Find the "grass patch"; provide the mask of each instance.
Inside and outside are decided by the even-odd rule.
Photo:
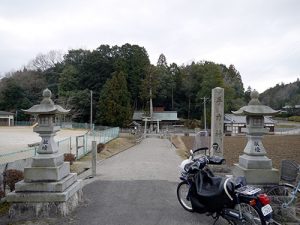
[[[189,154],[185,144],[179,136],[175,135],[176,136],[172,136],[171,141],[172,143],[176,148],[177,149],[176,152],[182,159],[187,159],[189,156]]]
[[[133,146],[136,145],[134,144],[136,143],[131,140],[135,138],[133,137],[126,138],[124,137],[119,137],[105,144],[105,146],[103,150],[99,153],[97,153],[97,160],[101,160],[106,159]],[[90,168],[91,166],[91,162],[92,156],[91,152],[78,160],[76,161],[70,166],[71,172],[75,172],[79,174],[86,170],[86,168]]]

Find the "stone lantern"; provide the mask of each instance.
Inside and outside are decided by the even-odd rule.
[[[267,106],[261,104],[259,100],[258,101],[259,94],[255,89],[251,94],[251,99],[248,105],[241,108],[237,111],[233,112],[233,114],[246,116],[246,122],[248,142],[244,150],[244,154],[239,157],[239,163],[234,165],[233,174],[236,176],[245,176],[247,183],[252,184],[273,184],[278,183],[279,177],[278,170],[272,168],[272,161],[268,157],[265,149],[262,143],[262,137],[268,131],[264,126],[264,116],[269,116],[277,114],[279,112],[274,110]]]
[[[42,100],[41,104],[32,106],[29,110],[22,110],[28,114],[37,115],[38,126],[34,127],[33,131],[39,134],[42,140],[36,153],[43,154],[53,154],[58,152],[58,147],[54,139],[56,132],[60,130],[60,126],[56,126],[56,115],[61,114],[66,114],[70,111],[63,109],[60,105],[55,105],[51,98],[51,92],[49,89],[45,89],[43,92],[44,99]]]
[[[78,204],[82,197],[82,182],[77,177],[77,173],[70,173],[70,166],[69,162],[64,162],[64,158],[63,154],[58,152],[58,146],[53,138],[60,129],[56,124],[56,115],[61,114],[65,114],[70,112],[55,104],[51,99],[51,92],[48,88],[43,91],[43,99],[40,104],[32,106],[29,110],[23,110],[26,114],[36,115],[38,120],[38,125],[33,130],[40,135],[42,139],[37,151],[37,155],[33,157],[31,167],[24,168],[24,180],[16,184],[15,191],[7,195],[7,201],[12,203],[9,213],[11,217],[16,217],[20,218],[30,216],[36,217],[45,216],[64,216],[71,212]]]

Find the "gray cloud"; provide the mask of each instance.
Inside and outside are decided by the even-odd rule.
[[[94,0],[82,1],[77,0],[59,1],[55,0],[42,2],[31,0],[24,1],[10,0],[3,0],[0,6],[0,75],[13,69],[18,69],[41,52],[45,53],[54,49],[59,49],[66,51],[71,48],[79,48],[94,49],[101,44],[120,45],[125,43],[138,44],[145,47],[148,52],[152,63],[156,63],[160,53],[165,53],[168,63],[175,62],[180,65],[192,61],[208,60],[228,65],[233,64],[240,71],[245,87],[250,86],[261,91],[280,82],[288,83],[296,80],[300,73],[299,65],[300,57],[300,2],[296,0],[269,0],[265,1],[251,0],[244,1],[232,0],[217,0],[213,1],[195,0],[186,1],[180,0],[167,0],[163,1],[153,0],[131,0],[123,1],[114,0],[98,1]]]

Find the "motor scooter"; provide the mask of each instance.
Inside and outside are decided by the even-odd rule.
[[[190,212],[205,213],[215,219],[215,223],[221,217],[228,221],[228,223],[236,225],[241,224],[255,224],[264,225],[272,223],[272,208],[270,205],[270,199],[260,188],[248,185],[246,185],[244,177],[236,177],[238,178],[215,176],[214,174],[208,165],[222,165],[225,161],[223,157],[202,155],[199,157],[195,157],[196,153],[200,151],[206,151],[209,149],[205,147],[206,148],[200,148],[194,151],[190,150],[190,157],[182,162],[180,166],[181,170],[180,182],[177,188],[177,196],[180,203],[184,209]]]

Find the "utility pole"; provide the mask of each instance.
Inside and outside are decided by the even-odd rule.
[[[93,102],[92,95],[93,97],[93,92],[91,89],[90,94],[90,99],[91,97],[90,102],[91,102],[90,107],[90,130],[92,133],[93,127],[92,118],[93,120],[92,111],[92,102],[93,104],[92,100]]]
[[[206,97],[204,97],[200,99],[203,99],[204,111],[204,130],[206,131],[207,130],[206,121],[206,104],[207,100],[208,100],[210,99]]]

